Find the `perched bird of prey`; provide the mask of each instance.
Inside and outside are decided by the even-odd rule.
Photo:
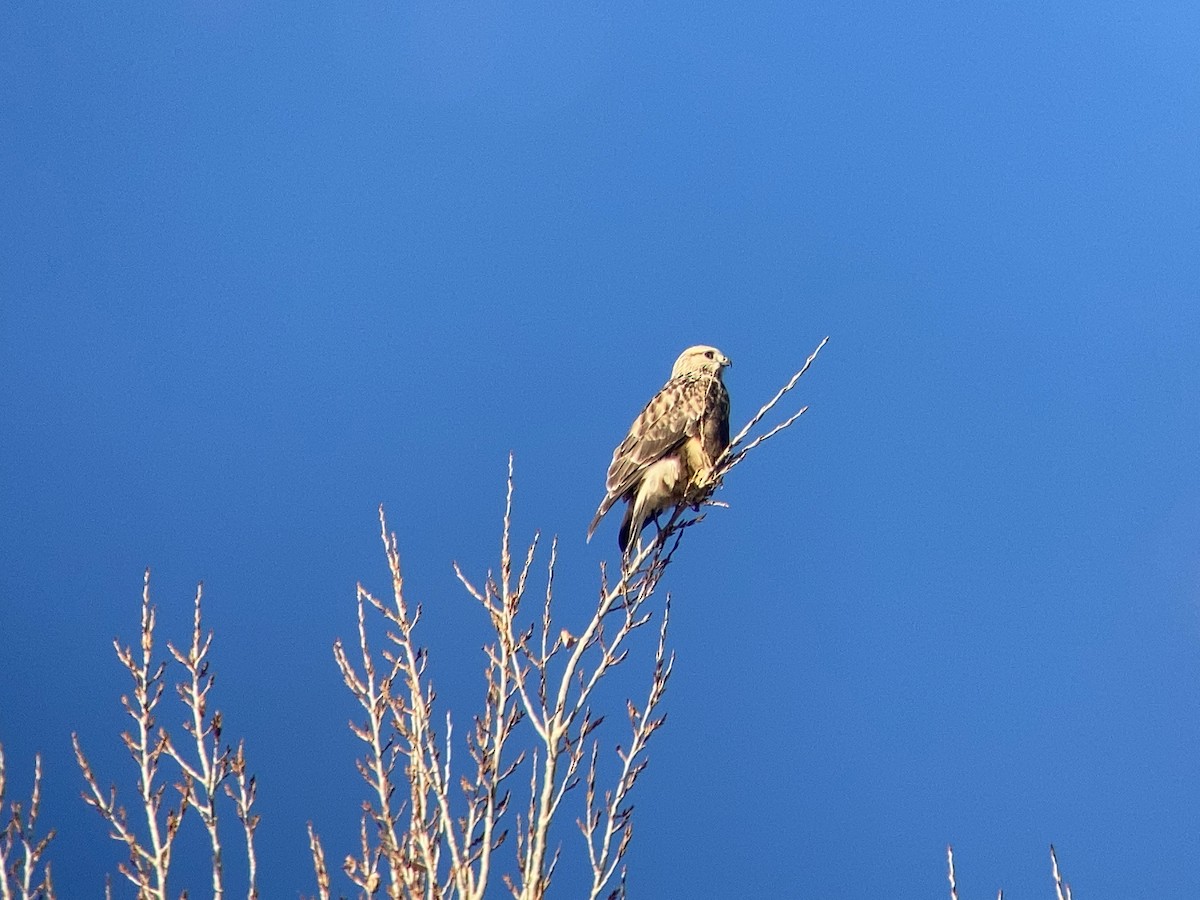
[[[687,349],[676,359],[670,378],[634,421],[624,441],[614,450],[606,481],[606,493],[587,532],[589,541],[599,522],[619,499],[628,503],[617,539],[623,554],[650,520],[683,501],[692,485],[706,478],[714,462],[729,444],[729,396],[722,379],[722,370],[732,362],[713,346],[698,345]]]

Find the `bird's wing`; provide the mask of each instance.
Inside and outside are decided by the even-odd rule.
[[[699,390],[693,376],[681,376],[667,382],[634,421],[626,437],[614,451],[606,480],[606,493],[588,530],[589,539],[601,519],[621,497],[635,485],[648,466],[677,449],[689,435],[694,434],[705,407],[704,391]]]
[[[672,453],[690,436],[694,435],[706,408],[706,392],[693,377],[683,376],[668,382],[649,403],[634,422],[626,438],[615,450],[606,479],[606,491],[609,496],[620,497],[634,485],[648,466]]]

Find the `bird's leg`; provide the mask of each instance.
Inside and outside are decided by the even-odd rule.
[[[715,469],[711,464],[697,470],[689,482],[686,497],[686,503],[698,511],[702,502],[712,493],[717,484],[714,474]]]
[[[661,510],[652,516],[652,520],[656,528],[656,534],[661,536],[663,530],[661,524],[659,520],[659,516],[661,515]]]

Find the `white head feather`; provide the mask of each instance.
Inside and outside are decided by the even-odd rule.
[[[674,364],[671,375],[672,380],[682,375],[703,372],[719,377],[721,369],[731,365],[731,360],[714,347],[703,345],[695,345],[685,350],[677,359]]]

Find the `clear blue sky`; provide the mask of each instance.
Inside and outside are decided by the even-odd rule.
[[[387,588],[374,511],[384,501],[399,535],[412,593],[426,605],[435,678],[462,718],[481,666],[479,614],[452,578],[452,558],[477,576],[495,563],[507,452],[517,455],[517,533],[559,533],[563,609],[592,602],[597,561],[613,552],[615,524],[583,544],[612,448],[685,345],[712,342],[735,360],[728,377],[738,427],[828,333],[833,338],[798,392],[812,412],[740,469],[670,570],[678,664],[651,766],[639,787],[630,886],[633,897],[932,897],[944,892],[944,844],[957,845],[961,897],[1052,897],[1046,852],[1052,840],[1079,898],[1200,897],[1200,78],[1200,12],[1185,2],[644,4],[147,2],[38,4],[12,0],[0,10],[0,640],[0,727],[14,792],[26,786],[35,750],[46,754],[45,821],[60,828],[52,857],[63,897],[98,896],[121,851],[82,803],[68,735],[78,729],[102,777],[133,789],[117,738],[124,681],[109,640],[134,638],[142,568],[151,566],[164,637],[185,641],[194,583],[203,578],[228,733],[243,736],[260,783],[263,896],[313,891],[303,826],[314,820],[334,860],[353,849],[360,796],[344,694],[328,648],[353,632],[354,581]]]

